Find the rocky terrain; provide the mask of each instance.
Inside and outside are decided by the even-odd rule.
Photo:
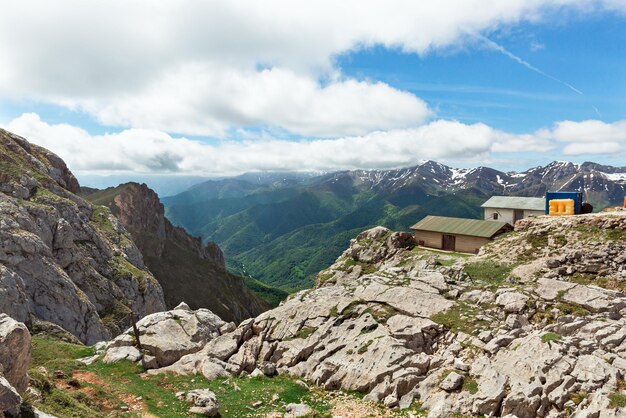
[[[203,245],[200,239],[192,237],[182,228],[173,226],[164,214],[164,209],[157,194],[144,184],[128,183],[117,187],[93,192],[85,197],[95,204],[107,206],[129,232],[144,258],[146,264],[164,290],[166,304],[170,309],[185,301],[192,309],[207,308],[226,321],[240,322],[245,319],[256,316],[271,307],[247,287],[242,278],[229,273],[225,268],[223,251],[213,241]]]
[[[91,344],[118,334],[130,325],[132,311],[140,317],[166,309],[161,287],[146,267],[141,253],[122,224],[105,207],[95,206],[78,196],[79,184],[61,159],[52,153],[0,128],[0,311],[31,327],[49,329],[60,327],[86,343]]]
[[[277,308],[240,324],[234,331],[214,335],[203,348],[166,367],[156,367],[151,373],[201,374],[210,380],[229,375],[295,375],[327,390],[341,389],[358,391],[390,408],[407,408],[418,403],[429,417],[469,416],[546,417],[626,417],[626,296],[626,212],[558,218],[542,217],[519,222],[515,231],[487,245],[478,257],[416,249],[410,235],[378,227],[361,233],[333,266],[319,274],[316,288],[296,294]]]

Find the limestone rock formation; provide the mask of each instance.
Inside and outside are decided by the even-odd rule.
[[[144,264],[141,254],[122,225],[106,208],[93,205],[74,194],[79,191],[78,182],[59,157],[40,147],[29,143],[23,138],[0,129],[0,311],[30,326],[35,318],[61,326],[84,342],[91,343],[109,338],[127,327],[130,323],[129,312],[142,316],[165,309],[162,289]]]
[[[151,372],[201,373],[210,379],[230,374],[270,375],[265,369],[302,377],[327,389],[346,389],[364,392],[367,399],[378,401],[390,407],[405,408],[418,400],[431,417],[467,416],[546,417],[626,417],[626,395],[626,258],[626,213],[619,212],[566,218],[537,218],[520,223],[517,230],[489,244],[479,256],[463,257],[414,247],[414,243],[380,227],[361,233],[333,266],[319,274],[316,288],[298,293],[277,308],[241,323],[235,330],[210,340],[202,350],[185,356],[170,366]],[[591,262],[601,266],[589,268]]]
[[[214,243],[203,246],[201,240],[193,237],[181,228],[173,226],[164,214],[164,209],[157,194],[144,184],[129,183],[96,192],[86,196],[91,202],[108,206],[130,233],[141,252],[148,267],[163,288],[167,307],[172,308],[184,301],[194,309],[207,308],[225,320],[238,322],[257,315],[270,308],[268,304],[247,288],[242,278],[227,272],[224,263],[224,256],[220,248]]]
[[[158,368],[168,366],[179,360],[182,356],[196,352],[202,349],[207,342],[217,337],[224,331],[235,329],[234,323],[228,324],[207,309],[192,310],[185,304],[181,304],[173,310],[152,314],[145,317],[137,323],[141,346],[145,353],[144,363],[147,368]],[[108,344],[104,359],[104,363],[111,363],[122,360],[139,361],[143,356],[136,347],[136,342],[132,327]]]
[[[29,379],[27,372],[30,365],[31,357],[31,337],[29,332],[25,325],[4,314],[0,314],[0,417],[5,412],[16,416],[23,398],[19,395],[27,390]]]
[[[13,319],[5,314],[0,314],[0,372],[13,387],[20,393],[26,390],[29,381],[27,372],[30,365],[31,351],[31,337],[29,332],[25,325]]]

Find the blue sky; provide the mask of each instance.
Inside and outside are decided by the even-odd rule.
[[[593,161],[626,166],[626,2],[613,0],[441,1],[436,3],[347,1],[338,8],[335,2],[296,3],[274,0],[267,2],[172,2],[157,6],[149,3],[112,1],[98,4],[64,0],[51,7],[47,2],[27,0],[7,7],[0,17],[0,50],[5,58],[0,78],[0,125],[57,152],[80,175],[119,175],[156,174],[221,176],[261,170],[323,170],[402,167],[430,158],[455,166],[489,165],[501,169],[523,169],[556,160]]]

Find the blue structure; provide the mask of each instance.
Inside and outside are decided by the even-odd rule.
[[[582,192],[547,192],[545,202],[545,213],[549,215],[549,201],[553,199],[574,199],[574,208],[575,214],[579,214],[582,212],[583,194]]]

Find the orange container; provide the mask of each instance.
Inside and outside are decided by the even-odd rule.
[[[569,216],[575,214],[574,205],[575,203],[573,199],[553,199],[549,201],[549,216]]]

